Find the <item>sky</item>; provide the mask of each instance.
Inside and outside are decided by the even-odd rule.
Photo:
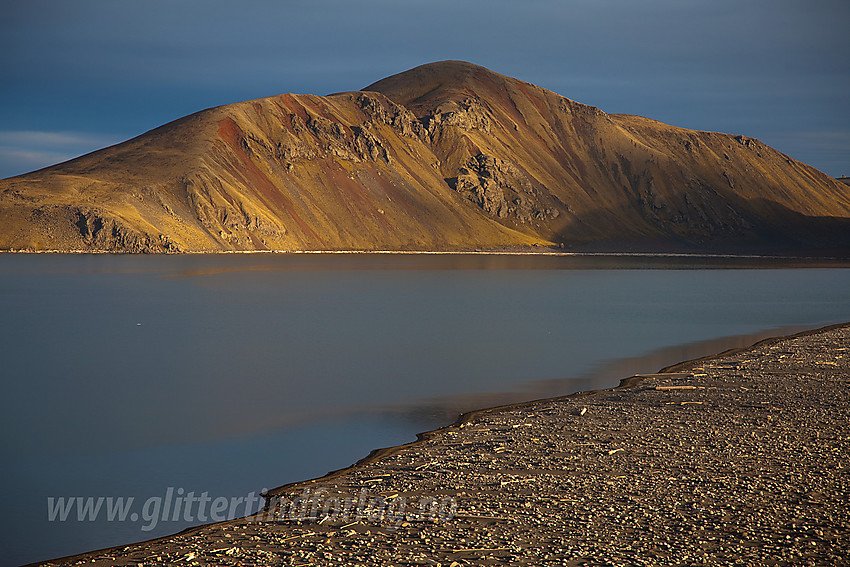
[[[0,0],[0,178],[20,174],[123,141],[177,118],[208,107],[288,92],[322,94],[359,89],[377,80],[427,62],[451,59],[466,60],[538,85],[610,113],[638,114],[681,127],[750,135],[833,176],[850,175],[850,4],[847,0],[344,0],[248,0],[222,2],[214,0]]]

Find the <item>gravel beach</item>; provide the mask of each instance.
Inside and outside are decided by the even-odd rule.
[[[253,517],[195,528],[171,537],[54,561],[43,565],[443,565],[850,565],[850,465],[847,461],[850,426],[850,324],[763,342],[749,348],[680,364],[655,374],[624,379],[620,387],[464,414],[454,425],[421,435],[417,443],[376,451],[356,465],[325,477],[268,491],[266,511]]]

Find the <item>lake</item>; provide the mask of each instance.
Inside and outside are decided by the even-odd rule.
[[[350,465],[373,449],[412,441],[416,433],[453,422],[459,411],[616,385],[620,378],[752,342],[757,339],[850,320],[850,264],[843,262],[738,258],[611,256],[360,254],[244,254],[161,256],[0,254],[0,338],[2,395],[3,564],[13,565],[170,534],[198,522],[164,514],[158,522],[143,520],[142,502],[168,494],[206,494],[211,498],[254,498],[260,491]],[[80,519],[73,508],[62,522],[55,503],[70,498],[134,498],[137,520]]]

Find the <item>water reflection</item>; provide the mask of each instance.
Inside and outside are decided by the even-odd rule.
[[[517,382],[514,390],[499,392],[483,392],[463,395],[432,397],[400,406],[370,408],[362,413],[383,414],[409,423],[415,428],[425,431],[439,428],[454,422],[460,414],[480,409],[502,406],[533,400],[565,396],[579,392],[616,387],[622,379],[638,374],[657,372],[664,368],[680,362],[713,355],[732,349],[747,348],[759,341],[772,337],[790,335],[809,330],[814,327],[796,325],[772,328],[755,333],[730,336],[661,348],[640,356],[606,361],[585,375],[554,379]]]
[[[850,319],[850,271],[840,263],[738,258],[408,255],[352,255],[68,256],[62,255],[0,256],[0,355],[3,361],[4,396],[0,398],[4,486],[14,487],[3,501],[4,532],[12,543],[4,561],[14,564],[170,533],[186,526],[163,523],[154,534],[127,523],[48,523],[43,510],[48,496],[135,495],[142,500],[173,486],[234,496],[314,476],[351,464],[374,448],[411,441],[416,433],[450,423],[461,411],[615,385],[621,377],[756,341],[753,332],[766,336]],[[711,342],[735,334],[735,342]]]

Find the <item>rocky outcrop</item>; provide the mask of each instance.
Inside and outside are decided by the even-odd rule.
[[[205,229],[225,242],[239,249],[269,249],[269,243],[286,234],[286,229],[274,219],[259,211],[248,202],[238,202],[226,199],[226,190],[217,178],[206,179],[199,175],[184,179],[186,198],[195,214],[195,218],[202,224]],[[163,205],[167,213],[174,214],[168,205]]]
[[[371,93],[361,93],[356,99],[359,106],[371,122],[378,122],[390,126],[402,136],[413,138],[422,138],[426,131],[422,124],[415,115],[405,108],[396,104],[382,96]],[[364,124],[371,125],[370,121]]]
[[[48,242],[53,241],[68,243],[67,250],[119,250],[134,253],[172,253],[181,251],[179,246],[166,235],[159,235],[155,237],[137,230],[133,226],[101,209],[95,207],[59,206],[47,206],[33,208],[29,219],[33,226],[44,228],[43,236]]]
[[[467,97],[458,102],[452,101],[443,102],[437,107],[432,114],[424,118],[427,129],[432,138],[436,138],[436,133],[444,126],[453,126],[465,131],[479,131],[486,134],[492,133],[492,119],[489,113],[478,99]]]
[[[559,217],[561,208],[568,208],[562,203],[558,202],[547,192],[536,187],[535,182],[509,161],[480,153],[458,170],[458,177],[446,179],[450,186],[465,198],[478,206],[490,215],[502,219],[513,219],[524,224],[532,224],[536,221],[550,220]]]

